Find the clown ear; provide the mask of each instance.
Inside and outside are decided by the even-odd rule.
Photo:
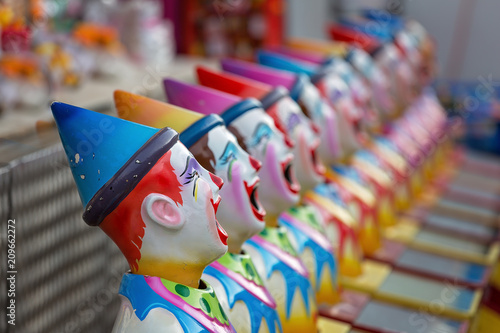
[[[171,198],[161,194],[153,193],[147,196],[143,201],[141,213],[143,220],[149,219],[167,228],[176,230],[181,229],[185,221],[185,217],[174,201]]]

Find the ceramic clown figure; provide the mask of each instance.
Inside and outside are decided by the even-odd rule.
[[[331,72],[339,75],[349,88],[350,94],[355,107],[364,115],[365,121],[370,128],[375,129],[380,125],[378,121],[378,113],[375,107],[376,99],[379,97],[372,89],[369,81],[365,79],[354,69],[352,65],[343,58],[349,49],[346,47],[344,51],[337,55],[332,55],[330,49],[335,48],[334,44],[326,44],[326,50],[321,53],[308,51],[310,52],[283,47],[272,49],[273,52],[305,62],[304,64],[310,63],[311,66],[317,66],[316,72],[329,72],[331,77]]]
[[[366,107],[372,98],[372,92],[369,86],[364,82],[360,76],[348,62],[343,57],[350,48],[346,47],[338,54],[332,54],[330,49],[324,52],[320,52],[315,50],[299,50],[288,47],[271,48],[271,51],[279,54],[307,62],[308,62],[312,65],[317,64],[315,65],[327,66],[337,72],[349,87],[354,101],[355,105],[359,107]]]
[[[330,70],[323,71],[323,67],[312,63],[299,60],[274,52],[260,50],[257,54],[257,61],[262,65],[291,72],[298,74],[306,74],[311,78],[311,82],[317,87],[321,94],[337,112],[337,117],[340,143],[343,150],[344,154],[348,156],[363,146],[367,140],[366,126],[364,120],[363,110],[357,107],[354,100],[349,87],[340,74]]]
[[[391,183],[389,180],[390,176],[379,166],[380,162],[376,159],[366,159],[367,155],[373,157],[369,151],[363,150],[359,150],[353,155],[355,163],[353,165],[365,181],[365,184],[372,186],[372,192],[376,193],[383,204],[377,206],[377,218],[382,225],[391,225],[395,223],[394,197],[392,191]],[[325,49],[324,54],[318,53],[299,51],[283,47],[275,50],[278,53],[287,55],[296,58],[327,66],[341,75],[344,80],[356,91],[367,89],[364,85],[357,85],[358,77],[351,65],[341,58],[327,56],[331,51],[335,44],[325,43],[324,46]],[[365,71],[366,77],[371,79],[374,75],[374,71],[378,70],[367,60],[368,66],[357,66]],[[361,50],[361,55],[353,58],[362,64],[364,54]],[[372,99],[371,94],[364,94],[366,98]],[[372,102],[365,100],[362,104],[368,105]],[[349,52],[352,48],[346,48],[345,53]],[[390,109],[389,105],[385,105],[385,109]],[[382,95],[377,93],[375,95],[380,97]]]
[[[385,118],[393,115],[395,106],[394,100],[390,93],[390,82],[384,71],[382,71],[368,54],[360,48],[352,47],[345,56],[345,58],[362,76],[368,82],[373,93],[373,102],[379,112],[380,117]]]
[[[274,122],[255,99],[243,99],[208,88],[187,84],[172,80],[165,80],[165,86],[169,101],[205,114],[219,113],[241,144],[265,162],[261,174],[266,174],[270,182],[263,182],[262,193],[269,192],[278,195],[285,194],[284,200],[266,202],[266,211],[269,207],[270,218],[266,218],[266,229],[246,242],[244,249],[252,258],[258,271],[275,300],[284,332],[316,331],[316,304],[307,269],[299,258],[288,237],[286,229],[277,226],[277,217],[279,210],[288,208],[298,200],[299,185],[295,182],[292,168],[290,150],[292,143],[275,128]]]
[[[251,97],[260,99],[265,110],[273,119],[277,127],[295,141],[295,146],[293,147],[294,159],[297,170],[297,177],[303,191],[312,188],[324,180],[325,167],[319,159],[319,149],[321,141],[319,135],[320,129],[310,119],[306,117],[300,107],[294,100],[290,98],[288,92],[285,88],[281,87],[274,89],[272,86],[239,76],[231,75],[231,86],[226,84],[226,74],[216,75],[212,75],[214,71],[204,68],[199,68],[197,71],[201,82],[212,88],[233,94],[243,98],[247,98]],[[202,75],[211,75],[211,79],[207,80],[202,79]]]
[[[320,131],[321,143],[318,150],[323,162],[328,165],[334,163],[343,155],[338,137],[339,131],[336,113],[322,96],[306,75],[298,75],[288,72],[278,70],[252,63],[237,60],[227,59],[223,59],[220,64],[224,71],[265,83],[269,84],[276,88],[283,85],[290,93],[290,97],[300,105],[303,111],[318,127]],[[206,77],[202,74],[207,73],[201,67],[198,71],[198,76],[201,84],[208,85],[211,77]]]
[[[324,235],[322,215],[312,215],[310,212],[313,208],[302,205],[284,215],[282,214],[274,223],[278,222],[289,231],[289,236],[293,246],[297,251],[309,271],[312,284],[315,289],[318,301],[322,303],[332,304],[337,301],[338,297],[337,267],[336,260],[333,255],[333,249],[327,237]],[[238,81],[239,77],[230,74],[214,72],[204,68],[198,68],[197,72],[201,82],[205,82],[218,83],[220,87],[231,86],[235,86],[246,87],[247,92],[251,92],[252,86],[244,82]],[[249,129],[245,129],[246,123],[235,117],[226,120],[226,123],[230,123],[233,127],[237,127],[240,133],[247,133],[246,139],[250,140],[249,133]],[[248,242],[253,244],[253,240]],[[223,117],[226,112],[222,113]]]
[[[91,226],[98,226],[117,244],[129,263],[131,272],[123,276],[119,292],[122,303],[112,332],[235,332],[210,285],[200,279],[206,266],[220,257],[227,251],[227,234],[217,221],[215,215],[220,200],[219,191],[223,183],[221,179],[205,170],[179,141],[177,132],[169,128],[155,129],[69,105],[56,102],[51,106],[79,193],[85,209],[82,219]]]
[[[358,231],[362,247],[367,254],[372,253],[380,247],[380,227],[376,218],[376,210],[375,199],[373,195],[367,187],[367,185],[360,177],[354,169],[338,165],[330,169],[326,173],[327,179],[329,183],[338,183],[340,192],[343,192],[342,197],[347,200],[348,208],[354,216],[354,219],[359,225]],[[258,56],[259,62],[269,66],[287,70],[298,73],[306,73],[313,75],[315,67],[306,64],[297,60],[275,53],[267,51],[259,51]],[[346,154],[345,159],[354,152],[351,148],[356,140],[352,139],[341,142],[343,150]],[[326,71],[324,74],[320,72],[315,76],[325,77],[330,77],[332,72]],[[356,127],[356,122],[351,122],[348,126],[352,129]],[[341,83],[345,85],[336,73],[332,77],[337,77]],[[328,201],[321,200],[323,205],[328,206]],[[363,131],[358,131],[358,134],[363,133]]]
[[[312,228],[314,229],[316,221],[322,220],[322,227],[330,231],[327,235],[336,251],[342,270],[352,275],[359,274],[360,270],[360,252],[358,251],[359,243],[356,238],[360,230],[356,230],[355,224],[350,217],[349,213],[337,215],[331,215],[344,208],[336,206],[336,210],[331,208],[336,204],[333,202],[326,202],[327,210],[315,204],[315,208],[320,211],[313,214],[303,214],[300,216],[309,216],[305,221],[311,223]],[[301,91],[302,98],[306,99],[312,95],[305,93],[306,88],[300,83],[309,84],[300,76],[294,76],[293,74],[282,71],[273,71],[269,68],[237,61],[223,60],[222,62],[223,68],[228,69],[233,72],[243,72],[253,78],[267,79],[267,82],[272,83],[277,86],[281,83],[288,83],[288,86],[295,84],[296,89],[291,89]],[[242,78],[225,73],[220,73],[201,67],[197,69],[199,81],[203,84],[228,90],[232,87],[241,87],[245,81],[236,81]],[[328,116],[317,115],[316,118],[318,126],[322,126],[321,131],[330,132],[336,132],[336,122],[327,122]],[[246,129],[249,120],[248,116],[241,119],[236,119],[233,123],[242,134],[248,132],[247,137],[251,139],[252,127]],[[322,160],[333,162],[331,150],[325,149],[320,151]],[[307,208],[302,207],[287,215],[289,219],[294,220],[293,215],[303,209],[308,210]],[[308,204],[314,204],[312,200],[305,199]],[[312,264],[314,260],[307,260],[307,262]],[[338,253],[345,254],[346,258],[344,258]],[[315,105],[324,107],[324,103]],[[319,199],[325,202],[331,199]],[[349,248],[344,251],[343,245]],[[310,194],[305,194],[307,199]],[[308,218],[313,215],[313,220]],[[246,92],[252,92],[248,88]],[[287,226],[293,226],[289,222]],[[329,292],[323,292],[326,296]],[[331,125],[331,128],[325,125]],[[309,271],[315,271],[313,268]],[[284,210],[279,211],[281,214]],[[314,90],[312,96],[314,98]]]
[[[263,63],[268,65],[293,71],[298,72],[312,73],[314,73],[310,71],[315,68],[310,66],[305,63],[298,62],[291,59],[272,52],[260,52],[258,56],[259,60]],[[412,177],[414,185],[410,186],[403,185],[404,182],[400,182],[400,186],[398,186],[396,196],[393,200],[397,200],[401,204],[397,207],[403,206],[407,206],[411,195],[408,191],[411,187],[418,189],[413,191],[418,191],[419,186],[421,188],[418,178]],[[335,44],[328,44],[322,43],[322,52],[326,53],[326,50],[333,48]],[[388,211],[384,208],[377,205],[378,212],[376,213],[380,216],[389,216],[387,214],[382,211]],[[399,155],[403,153],[395,144],[391,148],[396,149],[390,155]],[[360,198],[366,197],[367,199],[369,195],[361,195],[361,191],[357,191],[359,195],[355,195],[362,201],[366,201],[361,205],[365,205],[368,203],[367,200],[363,200]],[[295,57],[299,57],[303,59],[306,58],[304,54],[299,54],[292,52],[288,51],[286,52]],[[355,215],[358,215],[361,210],[359,207],[354,207],[358,204],[352,204],[355,205],[351,207]],[[324,60],[323,62],[326,64],[330,63],[330,65],[323,65],[326,67],[339,67],[341,66],[332,65],[332,61]],[[319,63],[317,57],[313,59],[309,54],[310,60],[314,60],[314,62]],[[374,249],[378,247],[375,242],[369,247]],[[322,86],[327,87],[325,80],[322,84],[320,81],[319,85]],[[394,158],[398,159],[398,156],[391,156],[390,159],[394,161]],[[368,149],[372,150],[372,144],[367,145]],[[339,69],[337,72],[340,73],[343,71]],[[328,73],[330,70],[323,70]],[[345,147],[343,151],[348,151]],[[354,121],[353,125],[357,124]],[[377,142],[381,140],[376,139]],[[384,158],[388,158],[385,155]],[[380,139],[383,141],[385,139]],[[407,176],[405,174],[405,179]],[[355,177],[359,179],[359,177]]]
[[[242,244],[249,238],[262,231],[265,225],[263,219],[266,214],[259,201],[257,189],[260,180],[256,173],[262,165],[240,147],[235,136],[227,130],[221,118],[215,115],[205,116],[179,107],[121,91],[115,91],[115,98],[118,114],[124,118],[156,127],[169,125],[180,132],[180,139],[190,149],[201,164],[221,177],[226,185],[220,195],[228,199],[226,204],[220,204],[217,214],[218,219],[228,232],[228,253],[205,269],[203,279],[213,285],[224,309],[238,332],[281,332],[281,325],[276,310],[276,303],[265,287],[249,255],[242,253]]]
[[[360,232],[359,222],[355,220],[352,214],[346,204],[346,200],[342,196],[341,190],[337,183],[326,183],[318,186],[312,191],[306,193],[302,201],[307,204],[315,207],[315,212],[313,216],[318,220],[322,220],[326,236],[334,247],[334,251],[338,259],[339,272],[342,276],[355,277],[363,273],[362,267],[363,251],[359,240]],[[319,219],[317,213],[321,216]]]
[[[403,58],[401,51],[392,43],[386,43],[371,51],[370,54],[376,63],[391,81],[390,90],[396,104],[396,116],[402,113],[405,107],[411,103],[415,96],[416,79],[413,75],[411,67]]]

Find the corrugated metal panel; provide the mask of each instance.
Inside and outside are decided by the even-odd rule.
[[[12,217],[16,219],[17,253],[17,299],[22,300],[17,306],[16,331],[28,333],[41,332],[64,332],[68,331],[89,332],[110,332],[119,304],[117,293],[119,278],[127,268],[125,260],[113,242],[98,228],[90,227],[84,223],[81,217],[83,209],[61,145],[57,144],[25,156],[11,163],[12,171]]]

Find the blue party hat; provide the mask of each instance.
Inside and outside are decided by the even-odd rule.
[[[83,205],[86,209],[84,219],[88,224],[95,225],[99,224],[110,211],[115,208],[153,166],[160,157],[164,155],[176,141],[177,133],[170,129],[161,130],[131,122],[85,109],[59,102],[53,102],[51,107],[78,191]]]
[[[257,59],[258,63],[266,66],[284,70],[289,71],[295,73],[300,73],[305,74],[311,77],[316,74],[320,67],[319,65],[310,64],[303,61],[292,58],[278,53],[269,51],[259,50],[257,53]]]

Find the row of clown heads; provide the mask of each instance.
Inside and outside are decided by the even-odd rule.
[[[130,272],[124,274],[119,291],[123,301],[113,329],[118,332],[317,332],[318,306],[332,305],[339,300],[338,273],[353,277],[361,273],[361,256],[375,252],[380,247],[380,227],[394,223],[395,210],[407,207],[438,158],[438,142],[443,142],[446,120],[443,110],[432,93],[424,89],[427,79],[425,51],[429,41],[427,33],[414,24],[408,24],[394,41],[381,47],[371,55],[354,46],[344,47],[343,56],[327,56],[329,48],[339,45],[295,41],[291,46],[258,51],[256,63],[227,59],[221,62],[222,72],[198,66],[196,70],[200,86],[165,78],[164,84],[169,104],[118,90],[114,95],[118,118],[57,102],[51,106],[84,208],[83,220],[91,226],[99,226],[118,246],[130,264]]]

